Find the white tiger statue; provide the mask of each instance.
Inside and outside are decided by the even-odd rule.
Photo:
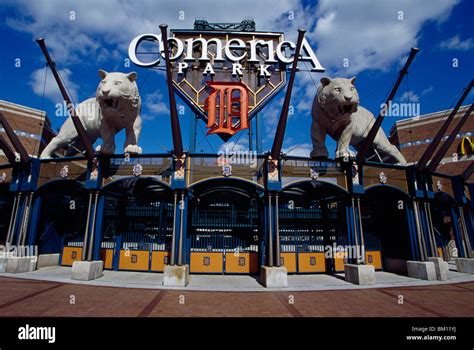
[[[312,105],[312,122],[311,133],[313,148],[311,153],[311,157],[316,158],[328,158],[328,152],[324,142],[327,134],[337,141],[336,158],[354,156],[353,152],[348,148],[351,144],[357,151],[368,134],[375,121],[374,115],[369,111],[359,105],[359,98],[358,93],[354,85],[356,77],[350,79],[340,78],[331,79],[323,76]],[[394,163],[402,165],[406,164],[405,158],[395,146],[390,143],[383,130],[379,129],[373,142],[373,147],[384,162]]]
[[[101,137],[103,144],[96,147],[96,151],[106,154],[113,154],[115,150],[115,135],[124,128],[127,136],[124,145],[124,153],[140,154],[143,150],[138,145],[142,122],[140,117],[141,101],[136,82],[137,74],[133,72],[127,74],[118,72],[107,72],[99,69],[99,75],[102,79],[99,84],[96,91],[96,97],[85,100],[76,107],[76,114],[80,119],[92,143]],[[73,149],[80,150],[82,145],[70,116],[63,125],[58,133],[45,148],[41,154],[40,158],[49,158],[59,149],[69,146]],[[75,152],[70,149],[67,154]]]

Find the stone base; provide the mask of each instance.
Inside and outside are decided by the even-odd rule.
[[[164,286],[181,287],[186,287],[189,282],[189,265],[184,265],[180,266],[174,265],[167,265],[164,269],[164,275],[163,284]]]
[[[376,284],[375,270],[373,265],[366,265],[344,264],[345,276],[345,280],[352,283],[360,285],[371,285]]]
[[[288,288],[287,269],[284,267],[275,267],[261,266],[261,282],[265,287],[270,288]]]
[[[474,274],[474,259],[472,258],[457,258],[455,259],[456,261],[457,271],[463,273]]]
[[[34,271],[36,268],[36,264],[37,260],[36,256],[30,256],[26,257],[0,257],[0,272],[15,273],[21,273]]]
[[[435,264],[431,261],[407,261],[408,275],[410,277],[425,280],[437,280],[436,273]]]
[[[0,273],[2,273],[6,272],[6,270],[8,259],[4,257],[0,257]]]
[[[439,257],[429,257],[428,260],[429,261],[434,263],[436,274],[437,279],[443,281],[444,281],[448,280],[448,276],[449,268],[448,263],[441,258]]]
[[[97,261],[74,261],[72,268],[71,279],[78,280],[86,281],[93,280],[99,278],[103,276],[103,263],[102,259]]]
[[[56,266],[59,264],[59,260],[60,254],[59,253],[55,254],[40,254],[38,257],[37,269],[45,267]]]

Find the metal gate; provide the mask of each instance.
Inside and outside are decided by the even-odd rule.
[[[52,191],[49,191],[41,195],[41,218],[38,225],[36,242],[38,246],[38,254],[45,254],[60,253],[60,264],[66,266],[72,266],[74,261],[80,261],[82,257],[83,243],[87,210],[87,197],[85,192],[80,194],[63,194]]]
[[[164,266],[168,264],[169,254],[172,237],[173,204],[163,201],[157,201],[149,203],[139,203],[134,197],[124,198],[106,197],[104,213],[104,231],[101,246],[101,255],[105,269],[143,271],[164,271]]]
[[[261,240],[261,225],[257,207],[252,205],[248,210],[236,208],[234,204],[228,203],[215,203],[204,207],[197,206],[192,209],[189,233],[190,237],[190,273],[200,273],[255,274],[259,272],[259,255]]]
[[[312,200],[304,206],[281,204],[279,208],[279,216],[281,265],[286,267],[289,273],[318,273],[343,271],[345,254],[343,248],[347,243],[344,220],[344,205],[340,202],[331,202],[319,200]],[[333,253],[330,258],[326,257],[326,249],[329,245]]]

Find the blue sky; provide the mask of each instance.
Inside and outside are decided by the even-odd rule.
[[[339,0],[305,1],[297,0],[183,1],[123,1],[119,0],[77,1],[42,0],[34,1],[5,1],[0,5],[0,34],[2,47],[0,57],[0,99],[44,110],[48,113],[56,130],[63,124],[64,117],[55,117],[55,105],[61,101],[59,92],[50,72],[44,85],[45,61],[34,39],[43,36],[76,103],[93,96],[99,80],[98,69],[109,71],[136,71],[143,103],[142,114],[145,120],[140,143],[145,153],[159,153],[172,148],[167,92],[163,73],[134,66],[124,67],[128,44],[135,35],[147,32],[159,32],[158,24],[168,23],[171,28],[191,28],[196,17],[218,22],[239,22],[246,17],[255,18],[257,30],[282,31],[288,39],[295,39],[297,28],[307,28],[307,37],[327,73],[299,72],[292,99],[295,114],[289,117],[284,149],[295,155],[308,155],[310,150],[311,104],[321,76],[357,77],[357,86],[363,106],[377,114],[411,47],[416,46],[421,49],[397,95],[398,101],[420,103],[421,115],[451,107],[474,74],[474,26],[468,15],[474,13],[473,1],[441,0],[359,1]],[[263,150],[270,149],[284,93],[284,89],[260,114],[263,119]],[[205,124],[199,121],[197,151],[210,152],[219,150],[223,143],[217,136],[205,136]],[[187,149],[189,124],[193,114],[187,109],[180,118],[184,142]],[[247,147],[248,135],[244,133],[231,139],[229,144],[239,149]],[[382,125],[387,133],[397,118],[388,116]],[[116,142],[120,153],[124,137],[120,135]],[[330,154],[334,153],[334,141],[328,141]],[[344,68],[343,61],[347,57],[350,66]],[[458,67],[453,67],[453,59],[458,59]],[[178,105],[186,104],[178,98]],[[467,102],[472,102],[472,92]]]

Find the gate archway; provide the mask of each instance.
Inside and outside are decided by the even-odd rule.
[[[211,179],[199,182],[190,187],[187,239],[189,247],[190,272],[197,273],[257,274],[262,261],[263,243],[263,219],[259,214],[262,210],[261,196],[264,188],[252,182],[233,178],[224,179]]]
[[[65,180],[58,180],[47,183],[40,187],[35,194],[35,203],[39,208],[39,221],[31,239],[33,243],[37,245],[39,254],[55,254],[60,253],[60,265],[72,266],[73,262],[81,260],[83,249],[83,243],[86,226],[88,205],[88,192],[81,183],[75,180],[63,179]]]
[[[367,188],[365,193],[361,201],[361,208],[366,254],[366,263],[373,263],[376,269],[382,269],[386,271],[405,274],[407,273],[406,260],[412,260],[414,255],[413,250],[415,249],[412,240],[412,224],[411,220],[413,211],[412,201],[409,195],[397,188],[387,185],[376,185]]]
[[[315,180],[304,180],[285,186],[280,193],[279,208],[279,225],[281,265],[286,267],[289,273],[329,273],[340,272],[344,270],[345,247],[348,241],[347,236],[346,216],[348,193],[344,188],[332,183]],[[328,247],[331,247],[331,255],[325,255]]]
[[[457,204],[454,198],[447,193],[439,191],[435,193],[431,206],[432,220],[438,252],[439,256],[447,260],[461,256],[460,251],[465,251],[466,247],[462,239],[462,229]]]
[[[164,266],[168,264],[172,235],[173,206],[172,199],[172,190],[168,185],[152,177],[129,177],[112,182],[101,189],[101,195],[104,202],[104,207],[100,253],[106,269],[159,272],[164,270]]]

